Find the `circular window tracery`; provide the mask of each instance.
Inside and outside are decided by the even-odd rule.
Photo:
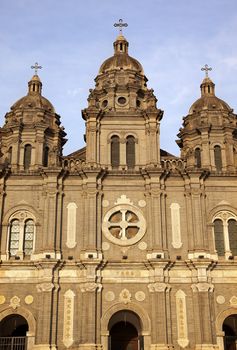
[[[106,237],[111,241],[116,244],[124,246],[127,245],[131,245],[137,242],[142,238],[145,233],[146,229],[146,223],[144,218],[140,210],[130,205],[126,205],[117,206],[111,209],[106,213],[102,227],[103,232]]]

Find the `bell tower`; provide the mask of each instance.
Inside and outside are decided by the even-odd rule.
[[[148,89],[147,84],[147,79],[145,75],[141,64],[135,59],[128,54],[129,43],[123,35],[121,28],[127,25],[121,22],[114,25],[120,27],[120,32],[114,43],[114,55],[103,62],[95,79],[95,88],[90,90],[90,94],[88,98],[88,107],[82,111],[82,115],[86,123],[86,140],[87,144],[86,153],[86,161],[90,164],[96,164],[109,169],[138,169],[141,167],[149,165],[158,165],[160,162],[160,121],[164,112],[157,108],[156,104],[157,100],[152,89]]]
[[[62,153],[62,148],[66,141],[64,129],[60,124],[60,116],[56,114],[53,106],[46,98],[42,96],[42,83],[37,72],[41,67],[37,63],[31,67],[35,69],[35,73],[28,84],[28,91],[27,95],[19,100],[11,107],[11,111],[6,114],[5,119],[5,123],[0,132],[1,144],[1,155],[0,164],[3,166],[10,166],[12,170],[27,171],[36,170],[40,168],[56,167],[60,165],[60,161]]]
[[[190,169],[206,169],[210,171],[220,172],[225,171],[235,171],[237,164],[237,116],[226,102],[215,96],[215,85],[208,75],[209,68],[206,64],[203,69],[206,75],[200,86],[201,90],[201,96],[191,107],[187,116],[183,118],[183,124],[178,135],[179,139],[177,143],[181,149],[181,157],[187,161],[187,167]]]

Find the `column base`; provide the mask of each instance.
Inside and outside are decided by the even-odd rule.
[[[196,344],[195,349],[198,350],[219,350],[219,346],[216,344]]]
[[[57,350],[57,349],[56,345],[44,344],[36,344],[38,345],[33,345],[32,350]]]
[[[151,344],[150,349],[151,350],[172,350],[174,348],[173,345],[163,344]]]
[[[76,349],[81,350],[102,350],[103,348],[102,344],[86,343],[87,344],[82,344],[78,345],[78,348]]]

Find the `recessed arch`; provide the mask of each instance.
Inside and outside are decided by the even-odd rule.
[[[10,307],[2,310],[0,310],[0,322],[5,318],[8,316],[13,315],[19,315],[21,316],[27,321],[29,329],[28,327],[28,330],[27,335],[32,337],[35,336],[36,326],[36,321],[34,317],[31,312],[23,307],[18,307],[18,308],[14,310]]]
[[[140,306],[134,303],[125,304],[123,303],[117,303],[109,308],[104,314],[101,319],[101,334],[104,335],[108,335],[109,333],[109,328],[108,330],[110,320],[114,314],[115,314],[120,311],[125,310],[130,311],[134,313],[140,318],[141,324],[141,335],[149,335],[151,331],[151,327],[150,320],[147,314],[144,309]]]

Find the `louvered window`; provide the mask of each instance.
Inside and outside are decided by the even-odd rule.
[[[195,151],[195,163],[197,168],[201,168],[201,152],[200,148],[196,148]]]
[[[45,146],[43,152],[43,166],[46,167],[48,166],[48,161],[49,147],[47,146]]]
[[[33,220],[30,219],[25,222],[24,231],[24,245],[23,250],[26,256],[31,254],[33,250],[34,232],[34,224]]]
[[[216,145],[214,148],[214,152],[215,166],[217,171],[221,171],[222,169],[222,163],[221,148],[220,146]]]
[[[20,225],[19,220],[12,220],[11,224],[10,225],[10,231],[9,244],[9,248],[10,256],[15,256],[17,253],[19,249],[20,231]]]
[[[229,239],[230,249],[231,251],[233,256],[237,256],[237,224],[236,220],[232,219],[231,218],[228,222],[228,227]]]
[[[32,146],[30,144],[26,144],[28,145],[25,145],[24,152],[24,169],[27,170],[28,170],[31,164],[31,156]]]
[[[223,223],[221,219],[216,219],[214,222],[214,226],[215,244],[215,248],[217,252],[218,256],[224,256],[225,254],[224,240]]]
[[[119,166],[120,162],[120,146],[119,137],[117,136],[112,136],[111,141],[111,164],[113,168],[117,168]]]
[[[128,168],[134,168],[135,164],[135,138],[132,136],[128,136],[126,140],[126,161]]]

